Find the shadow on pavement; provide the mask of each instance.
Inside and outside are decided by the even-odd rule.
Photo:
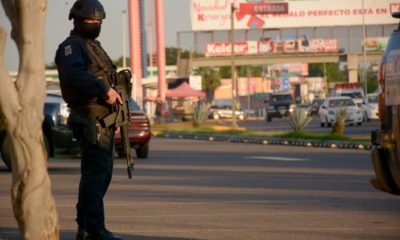
[[[120,234],[116,233],[114,234],[120,237],[124,240],[197,240],[193,238],[172,237],[160,236],[148,236],[132,235]],[[16,240],[20,239],[19,236],[19,230],[15,228],[4,228],[0,227],[0,240]],[[60,240],[75,240],[75,232],[69,231],[62,231],[61,229],[60,234]]]

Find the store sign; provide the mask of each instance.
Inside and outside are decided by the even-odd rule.
[[[388,43],[389,38],[387,37],[370,37],[365,39],[365,47],[366,51],[371,52],[383,52],[385,49]]]
[[[339,48],[338,39],[314,39],[308,40],[304,37],[297,40],[281,40],[275,41],[269,38],[262,39],[259,41],[250,41],[236,42],[234,46],[234,55],[262,55],[276,53],[321,53],[338,52]],[[218,42],[216,43],[210,43],[206,44],[205,54],[207,57],[214,56],[224,56],[231,55],[231,42]]]
[[[231,24],[231,3],[234,2],[237,10],[234,17],[234,22],[235,29],[250,29],[255,28],[259,29],[272,28],[276,29],[287,28],[320,27],[342,26],[359,26],[363,24],[363,15],[366,25],[398,24],[398,20],[391,17],[391,13],[400,11],[400,4],[398,0],[308,0],[298,1],[290,0],[286,2],[260,3],[249,3],[245,0],[191,0],[191,15],[192,31],[230,30]],[[287,8],[282,6],[285,6],[281,4],[287,4]],[[262,12],[273,12],[268,14]],[[363,1],[365,7],[363,8]]]
[[[231,43],[229,42],[220,42],[216,43],[210,43],[206,44],[206,48],[205,53],[206,56],[223,56],[230,55],[232,54],[232,50]],[[234,54],[236,55],[240,55],[257,54],[257,42],[255,41],[244,41],[242,42],[235,42],[234,47]]]
[[[287,14],[288,12],[288,3],[240,3],[239,12],[240,14],[244,15],[265,14]]]
[[[190,76],[189,77],[189,86],[195,90],[197,91],[201,91],[202,89],[202,77],[197,75],[192,75]]]

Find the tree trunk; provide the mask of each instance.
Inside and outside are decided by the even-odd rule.
[[[19,226],[21,239],[28,240],[59,239],[59,226],[54,197],[51,192],[50,179],[47,170],[47,155],[44,144],[42,129],[44,100],[45,96],[44,53],[44,22],[48,0],[2,0],[3,7],[12,25],[12,36],[17,46],[20,58],[18,78],[13,82],[5,68],[3,60],[6,35],[4,30],[0,29],[0,82],[0,110],[5,119],[6,130],[11,144],[12,164],[12,184],[11,191],[14,214]]]
[[[333,126],[331,132],[331,134],[338,135],[342,135],[344,134],[345,126],[345,122],[343,121],[337,121]]]

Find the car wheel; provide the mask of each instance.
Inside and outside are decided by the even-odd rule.
[[[271,116],[267,114],[266,118],[267,122],[271,122],[272,121],[272,117]]]
[[[326,119],[326,123],[327,127],[332,127],[332,123],[329,122],[327,118]]]
[[[6,136],[4,136],[4,137],[1,142],[2,142],[1,147],[1,154],[3,161],[7,167],[11,170],[11,151],[10,153],[11,147],[10,148],[9,138]]]
[[[146,144],[142,145],[139,146],[136,150],[137,157],[140,159],[144,159],[148,157],[149,148],[149,144],[147,142]]]
[[[358,122],[357,125],[360,126],[362,125],[362,122]]]
[[[7,167],[11,170],[11,146],[9,140],[10,139],[6,136],[5,135],[3,139],[1,142],[1,154],[3,161]],[[47,158],[46,161],[49,157],[50,147],[49,142],[46,136],[44,134],[44,141],[45,149],[47,154]]]

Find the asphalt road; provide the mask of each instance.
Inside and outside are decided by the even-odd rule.
[[[349,239],[376,240],[400,240],[400,198],[373,189],[368,182],[373,175],[368,151],[341,149],[313,148],[187,140],[154,138],[151,143],[150,159],[137,161],[134,179],[130,181],[126,175],[125,162],[121,159],[116,161],[113,181],[106,199],[107,226],[125,239],[154,240],[224,239],[313,240],[345,240]],[[58,158],[49,160],[49,170],[61,225],[61,239],[73,239],[75,228],[75,211],[76,191],[79,178],[79,159]],[[0,167],[0,238],[13,240],[18,239],[17,226],[12,213],[9,194],[11,179],[10,173],[5,170],[5,166],[1,162]]]
[[[270,122],[266,122],[265,119],[251,120],[238,121],[238,125],[241,127],[246,127],[247,131],[258,132],[270,132],[287,131],[291,131],[290,122],[289,118],[287,117],[285,118],[275,118]],[[379,124],[378,121],[373,121],[369,122],[365,122],[360,126],[353,126],[347,125],[345,128],[345,135],[350,136],[363,136],[370,135],[370,132],[379,128]],[[331,127],[320,127],[320,122],[318,117],[315,115],[310,123],[305,129],[306,132],[310,133],[325,134],[329,134],[331,130]],[[229,124],[228,122],[224,124]]]

